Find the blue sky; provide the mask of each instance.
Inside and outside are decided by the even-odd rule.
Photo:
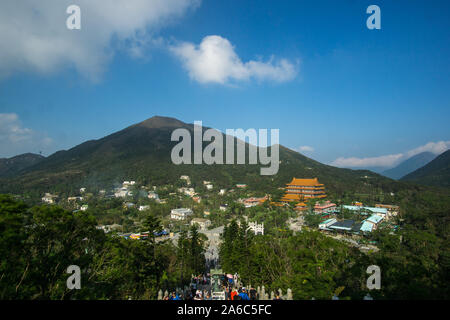
[[[204,125],[224,130],[228,128],[280,128],[280,143],[319,161],[342,166],[389,167],[420,151],[442,152],[450,146],[450,23],[448,17],[450,1],[365,1],[361,0],[323,1],[217,1],[167,0],[163,9],[158,1],[135,1],[140,11],[128,13],[133,19],[123,18],[107,6],[102,9],[112,18],[96,25],[94,13],[99,9],[85,0],[57,2],[61,10],[54,9],[56,1],[43,1],[42,7],[25,0],[22,7],[1,3],[0,26],[5,30],[21,29],[14,38],[1,32],[0,65],[0,132],[0,158],[27,151],[48,153],[69,148],[86,140],[99,138],[155,115],[171,116],[190,123],[201,119]],[[65,26],[65,8],[71,3],[80,4],[83,29],[68,31]],[[381,8],[381,30],[368,30],[366,8],[373,3]],[[220,51],[219,60],[203,61],[209,57],[201,54],[200,43]],[[23,26],[12,25],[13,17],[26,20]],[[212,70],[223,63],[224,69]]]

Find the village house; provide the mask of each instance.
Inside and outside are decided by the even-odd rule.
[[[97,229],[102,230],[106,233],[108,233],[112,231],[118,230],[123,227],[122,226],[118,224],[114,224],[110,225],[101,225],[96,227]]]
[[[226,189],[220,189],[219,194],[220,195],[224,195],[226,193]]]
[[[190,185],[191,184],[190,177],[186,175],[182,175],[180,178],[180,180],[185,180],[187,184],[188,185]]]
[[[200,230],[206,230],[210,225],[211,227],[211,221],[207,219],[199,218],[193,218],[191,221],[191,226],[195,224],[197,224],[199,226]]]
[[[130,209],[135,207],[135,204],[131,202],[125,202],[123,205],[124,209]]]
[[[134,194],[130,191],[129,191],[127,187],[124,187],[116,189],[116,191],[114,195],[117,198],[131,196]]]
[[[149,191],[148,194],[148,198],[150,199],[159,200],[159,196],[156,192],[152,191]]]
[[[177,209],[172,209],[171,212],[171,219],[176,220],[185,220],[188,216],[193,214],[193,212],[191,209],[185,208],[179,208]]]
[[[239,188],[245,188],[248,186],[245,184],[236,184],[236,187]]]
[[[86,188],[82,187],[84,188],[80,188],[80,193],[84,193],[86,190]]]
[[[211,184],[207,184],[206,186],[207,190],[212,190],[213,189],[213,185]]]
[[[139,211],[143,211],[151,209],[150,208],[150,206],[148,205],[140,205],[138,209]]]
[[[267,194],[265,197],[258,198],[254,197],[252,197],[244,199],[240,199],[239,202],[241,203],[247,208],[253,207],[258,205],[262,205],[268,198]]]
[[[193,197],[196,193],[194,189],[195,188],[191,188],[181,187],[183,188],[179,188],[178,191],[179,192],[191,197]]]
[[[68,197],[68,202],[79,201],[81,201],[85,198],[78,196],[74,197]]]
[[[90,207],[87,205],[82,205],[80,209],[81,211],[85,211]]]
[[[134,181],[124,181],[123,183],[123,187],[128,187],[136,184],[136,182]]]
[[[57,201],[55,200],[59,197],[56,195],[54,195],[50,193],[45,193],[44,197],[42,197],[42,201],[45,203],[49,204],[53,204]]]

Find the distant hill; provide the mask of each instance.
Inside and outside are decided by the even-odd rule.
[[[437,156],[430,152],[423,152],[409,158],[401,163],[395,167],[385,171],[381,172],[381,174],[390,178],[395,179],[399,179],[408,174],[422,167],[431,161]]]
[[[450,150],[447,151],[438,156],[433,160],[426,165],[405,176],[400,180],[404,181],[409,181],[425,185],[445,187],[450,187]]]
[[[246,183],[254,190],[269,192],[285,186],[293,177],[304,178],[318,178],[320,182],[325,184],[328,193],[342,194],[350,192],[358,192],[362,194],[378,194],[396,192],[402,188],[402,184],[367,170],[342,169],[320,163],[280,145],[280,168],[278,174],[273,176],[260,176],[261,165],[176,165],[172,163],[170,156],[173,146],[179,142],[171,142],[171,134],[175,128],[186,128],[193,134],[193,124],[187,124],[176,119],[164,117],[154,117],[97,140],[87,141],[67,151],[59,151],[7,180],[0,181],[0,192],[22,193],[27,192],[41,193],[46,192],[57,192],[74,193],[81,187],[86,187],[91,189],[108,188],[125,180],[134,180],[142,184],[158,185],[178,182],[181,175],[190,175],[194,185],[202,185],[203,180],[213,181],[216,187],[231,188],[237,183]]]
[[[17,175],[20,172],[26,168],[36,164],[46,158],[38,154],[26,153],[9,158],[0,158],[0,177],[5,177]]]

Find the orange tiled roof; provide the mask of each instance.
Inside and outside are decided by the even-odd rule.
[[[293,178],[291,182],[288,185],[308,186],[320,186],[323,185],[319,183],[317,178],[309,179],[301,179]]]
[[[286,200],[301,200],[303,198],[301,194],[288,194],[290,193],[286,194],[282,197],[282,201],[283,199]]]

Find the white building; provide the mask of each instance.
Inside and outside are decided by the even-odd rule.
[[[180,178],[180,180],[185,180],[187,184],[188,185],[190,185],[191,184],[190,177],[186,175],[182,175]]]
[[[139,206],[138,210],[141,211],[149,210],[150,208],[150,206],[148,205],[143,205]]]
[[[152,191],[151,190],[148,194],[148,198],[150,199],[159,200],[159,196],[156,192]]]
[[[42,200],[44,203],[53,204],[55,203],[57,197],[58,197],[57,195],[53,195],[50,193],[45,193],[44,197],[42,197]]]
[[[329,219],[328,219],[324,221],[319,224],[319,229],[322,230],[328,230],[328,227],[332,225],[337,222],[337,219],[333,218]]]
[[[68,197],[68,200],[69,202],[74,201],[82,201],[83,199],[83,197],[79,197],[77,196],[75,197]]]
[[[180,208],[176,209],[172,209],[171,212],[171,219],[176,220],[185,220],[187,217],[188,216],[193,214],[193,212],[191,209],[185,208]]]
[[[192,197],[196,194],[194,188],[189,188],[181,187],[183,188],[179,188],[178,191],[179,192],[191,197]]]
[[[81,206],[80,210],[82,211],[86,211],[88,209],[88,205],[84,205],[82,206]]]
[[[206,186],[207,190],[212,190],[213,189],[213,185],[211,184],[207,184]]]
[[[96,229],[102,230],[106,233],[116,230],[118,230],[123,227],[122,226],[118,224],[114,224],[110,225],[104,225],[96,226]]]
[[[84,188],[80,188],[80,193],[84,193],[86,190],[86,188],[82,187]]]
[[[123,183],[123,187],[127,187],[130,186],[135,185],[136,182],[134,181],[124,181]]]
[[[202,230],[206,230],[210,225],[211,227],[211,221],[207,219],[199,218],[195,218],[191,220],[191,225],[198,224],[199,228]]]
[[[226,189],[220,189],[219,194],[220,195],[224,195],[226,193]]]
[[[117,189],[114,195],[115,195],[116,198],[122,197],[123,199],[123,197],[132,196],[132,192],[127,189],[126,187],[122,187],[122,188]]]
[[[246,230],[252,230],[256,236],[257,235],[260,234],[260,235],[264,235],[264,223],[260,224],[257,224],[257,222],[249,222],[248,225],[248,229]]]

